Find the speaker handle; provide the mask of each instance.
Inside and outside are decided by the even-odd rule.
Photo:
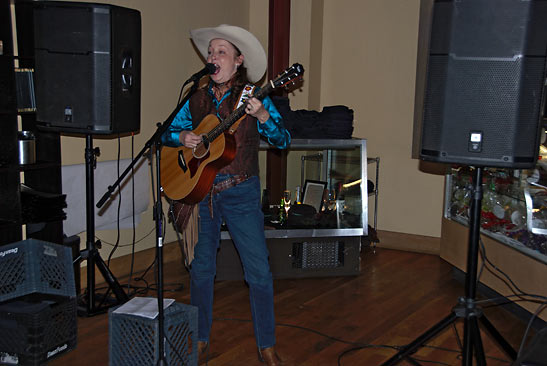
[[[131,52],[128,50],[124,50],[122,57],[122,62],[121,66],[122,72],[122,90],[125,92],[130,92],[133,86],[133,58]]]

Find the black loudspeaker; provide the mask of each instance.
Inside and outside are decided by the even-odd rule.
[[[36,118],[40,128],[73,133],[96,134],[111,134],[135,132],[140,129],[141,20],[139,11],[111,5],[101,4],[52,1],[35,2],[34,11]]]
[[[547,0],[436,0],[434,4],[429,51],[420,152],[420,157],[424,160],[445,163],[512,168],[531,168],[537,160],[542,120],[542,103],[545,91],[547,40]]]

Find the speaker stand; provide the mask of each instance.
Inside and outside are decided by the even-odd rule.
[[[111,307],[116,305],[125,303],[129,299],[123,289],[105,263],[102,259],[98,250],[100,246],[100,241],[95,242],[95,221],[94,198],[94,170],[96,166],[96,156],[99,155],[99,150],[93,148],[93,143],[92,136],[87,133],[86,138],[85,160],[86,168],[86,249],[81,252],[81,258],[87,261],[87,286],[85,300],[85,305],[79,304],[78,309],[78,314],[85,316],[92,316],[106,312]],[[95,293],[95,269],[96,265],[107,284],[114,294],[116,299],[110,299],[104,296],[97,305],[97,297]]]
[[[404,359],[415,365],[421,365],[409,356],[414,353],[442,331],[461,317],[464,321],[464,332],[462,366],[473,366],[473,355],[476,360],[476,365],[481,366],[486,365],[485,355],[478,322],[480,321],[484,327],[494,339],[505,353],[510,357],[512,361],[516,360],[517,353],[489,321],[476,304],[477,272],[479,248],[480,224],[480,218],[482,198],[482,167],[476,167],[473,179],[473,193],[469,223],[469,236],[467,260],[467,270],[465,278],[465,297],[460,297],[457,304],[450,314],[402,349],[394,356],[381,365],[388,366],[395,365]]]

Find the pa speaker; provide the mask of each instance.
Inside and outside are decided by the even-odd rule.
[[[547,40],[547,0],[436,0],[434,4],[429,49],[420,152],[420,157],[424,160],[445,163],[512,168],[529,168],[535,164],[538,154],[542,116],[542,103],[545,91]]]
[[[91,134],[110,134],[136,132],[140,127],[140,105],[141,39],[141,23],[140,12],[132,9],[103,4],[40,1],[35,3],[34,11],[36,117],[39,127],[64,132]]]

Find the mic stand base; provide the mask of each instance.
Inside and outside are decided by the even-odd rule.
[[[98,250],[95,247],[92,251],[87,253],[87,265],[92,267],[96,266],[109,288],[114,293],[115,298],[108,296],[108,291],[104,294],[99,294],[95,293],[95,280],[89,280],[89,270],[88,273],[88,287],[86,291],[85,301],[79,301],[77,311],[79,316],[89,317],[105,313],[110,308],[114,306],[120,305],[128,301],[129,297],[125,293],[122,287],[101,257]],[[82,254],[82,259],[86,255],[87,249]]]

